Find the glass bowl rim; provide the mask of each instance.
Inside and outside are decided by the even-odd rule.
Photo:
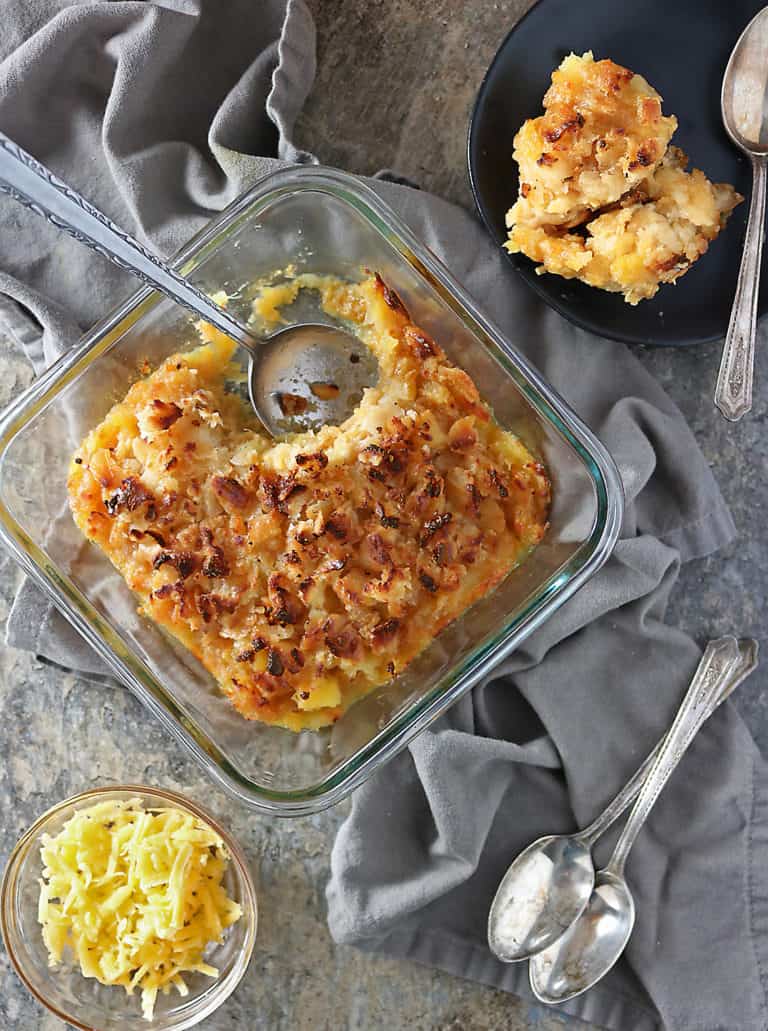
[[[94,1031],[93,1025],[84,1023],[72,1015],[61,1011],[36,987],[12,944],[9,928],[17,925],[13,912],[18,876],[35,838],[42,832],[47,824],[66,809],[82,802],[96,802],[100,797],[117,794],[144,799],[150,796],[183,808],[210,826],[224,841],[242,886],[240,902],[245,923],[245,943],[236,964],[226,977],[212,984],[207,1008],[177,1024],[169,1025],[167,1031],[184,1031],[212,1015],[238,987],[248,969],[254,950],[258,927],[258,906],[256,889],[244,851],[237,841],[203,806],[174,790],[138,784],[115,784],[91,788],[62,800],[47,809],[22,833],[9,854],[0,883],[0,933],[13,968],[24,986],[36,1000],[59,1019],[83,1031]],[[151,1030],[153,1022],[147,1021],[147,1028]]]
[[[400,713],[353,754],[310,786],[282,790],[259,784],[240,771],[95,610],[85,595],[62,575],[24,531],[0,499],[0,538],[25,570],[127,686],[219,785],[249,808],[286,818],[316,813],[342,800],[474,685],[490,664],[497,664],[581,586],[608,558],[618,537],[623,511],[623,485],[610,453],[561,396],[536,369],[477,308],[471,297],[437,256],[416,237],[404,221],[360,178],[325,167],[292,166],[265,174],[210,221],[182,247],[170,264],[185,275],[217,248],[219,239],[293,189],[326,192],[355,210],[439,296],[485,349],[496,349],[507,373],[538,415],[570,444],[585,466],[596,495],[597,510],[592,529],[565,566],[539,585],[524,611],[501,625],[492,638],[479,645],[425,694]],[[91,329],[76,347],[63,355],[0,415],[0,463],[16,434],[81,371],[95,361],[123,333],[164,299],[148,287],[141,287]]]

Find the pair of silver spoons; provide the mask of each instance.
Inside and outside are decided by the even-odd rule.
[[[5,193],[78,240],[176,302],[241,345],[249,354],[248,394],[256,414],[267,431],[275,437],[325,424],[338,424],[348,417],[365,389],[376,381],[377,366],[371,354],[356,336],[326,323],[308,323],[289,326],[262,339],[128,234],[4,134],[0,133],[0,193]]]
[[[642,766],[597,819],[584,830],[572,835],[547,836],[536,841],[516,858],[502,880],[493,901],[488,919],[488,939],[491,950],[505,963],[530,959],[530,985],[536,997],[545,1004],[558,1004],[583,993],[608,973],[624,951],[635,922],[635,904],[623,873],[627,857],[658,796],[699,729],[714,711],[757,666],[758,644],[753,639],[728,636],[709,642],[671,728]],[[607,866],[596,874],[591,851],[594,844],[634,800],[637,799]]]

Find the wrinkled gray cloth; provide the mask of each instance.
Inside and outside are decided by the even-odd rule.
[[[463,282],[485,310],[599,433],[619,464],[628,502],[620,543],[606,567],[482,685],[360,790],[333,849],[328,918],[335,939],[409,958],[527,996],[526,965],[502,966],[488,953],[483,930],[492,893],[511,857],[536,836],[586,823],[629,775],[668,724],[701,653],[690,639],[663,623],[666,602],[681,561],[709,553],[731,538],[733,526],[711,474],[677,409],[625,348],[576,331],[523,288],[470,215],[430,195],[381,181],[373,185]],[[165,0],[161,3],[5,0],[0,36],[0,127],[148,244],[169,255],[211,215],[281,160],[315,161],[295,146],[291,133],[314,76],[314,29],[302,0]],[[601,985],[562,1009],[618,1031],[670,1028],[700,1031],[751,1031],[768,1026],[765,996],[768,943],[768,778],[751,737],[730,705],[723,707],[703,730],[653,814],[631,857],[628,871],[638,904],[638,922],[625,958]],[[40,369],[134,286],[129,278],[5,199],[0,205],[0,321]],[[67,668],[102,676],[106,669],[28,583],[16,599],[7,640]]]

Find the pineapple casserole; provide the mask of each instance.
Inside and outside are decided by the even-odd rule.
[[[233,360],[235,344],[208,326],[199,326],[203,342],[193,350],[173,356],[136,384],[84,441],[71,462],[68,487],[75,521],[85,535],[105,552],[140,599],[141,611],[179,639],[206,666],[241,715],[297,730],[333,723],[355,700],[399,674],[450,622],[494,587],[540,542],[547,525],[551,488],[545,471],[516,436],[498,426],[469,376],[449,362],[438,343],[412,322],[402,300],[376,274],[357,284],[306,274],[262,289],[254,303],[255,316],[269,323],[305,289],[318,291],[324,311],[347,322],[379,362],[379,379],[344,423],[273,440],[259,428],[252,411],[230,387],[243,370]]]
[[[660,95],[641,77],[609,60],[594,61],[590,51],[580,57],[571,53],[552,74],[552,83],[543,100],[544,115],[527,121],[515,136],[514,153],[520,172],[519,198],[507,214],[509,238],[505,246],[511,253],[521,252],[540,264],[536,271],[579,279],[596,288],[621,293],[630,305],[654,296],[662,283],[675,282],[706,250],[742,197],[728,184],[712,184],[700,170],[686,171],[687,157],[669,143],[678,123],[673,116],[662,116]]]

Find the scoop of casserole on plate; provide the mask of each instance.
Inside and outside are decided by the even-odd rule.
[[[676,128],[677,118],[662,115],[660,95],[640,76],[608,60],[594,62],[590,52],[582,57],[571,54],[552,75],[552,83],[543,100],[545,115],[526,121],[515,137],[513,155],[520,168],[520,197],[508,216],[513,223],[567,227],[583,223],[592,211],[618,200],[657,167]]]
[[[687,157],[669,144],[678,120],[662,114],[660,96],[643,77],[609,60],[594,61],[591,52],[580,57],[571,53],[552,74],[552,84],[544,98],[545,115],[526,121],[514,139],[514,155],[520,170],[519,198],[507,214],[509,237],[506,248],[541,263],[537,271],[579,279],[599,289],[621,293],[630,305],[655,295],[661,283],[673,282],[687,271],[719,233],[731,211],[743,199],[729,184],[712,184],[700,170],[686,171]]]
[[[307,274],[261,289],[254,306],[256,317],[274,322],[303,289],[318,291],[325,313],[347,322],[378,360],[380,376],[346,422],[272,441],[256,424],[253,414],[234,387],[243,370],[232,361],[235,345],[209,327],[199,327],[205,344],[171,357],[147,377],[139,380],[82,443],[71,464],[68,489],[75,521],[85,535],[105,552],[140,599],[142,611],[181,641],[204,664],[242,715],[298,730],[331,724],[359,697],[396,676],[454,619],[507,576],[541,539],[547,526],[550,486],[545,470],[515,435],[497,425],[469,375],[449,362],[438,343],[413,323],[401,299],[375,274],[358,284]]]

